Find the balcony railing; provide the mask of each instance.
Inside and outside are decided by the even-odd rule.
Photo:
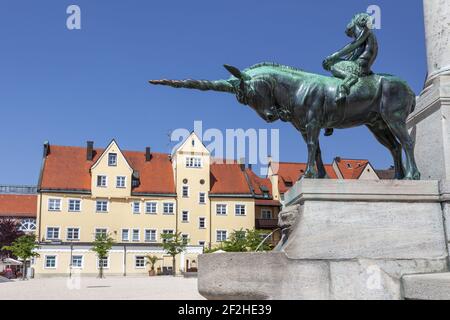
[[[276,219],[256,219],[256,228],[259,229],[274,229],[278,227],[278,220]]]

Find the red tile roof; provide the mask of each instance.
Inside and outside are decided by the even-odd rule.
[[[340,159],[335,159],[337,165],[339,170],[341,173],[344,179],[352,179],[354,180],[359,178],[362,173],[369,162],[368,160],[360,160]]]
[[[211,175],[210,174],[211,183],[211,187],[210,194],[245,194],[251,195],[251,192],[245,176],[239,164],[222,164],[212,163],[210,167]]]
[[[277,163],[272,163],[272,168],[275,168],[278,164],[278,171],[274,173],[279,175],[278,183],[279,192],[284,193],[289,190],[292,186],[294,184],[302,177],[306,169],[306,163],[298,163],[281,162]],[[337,176],[332,166],[333,165],[325,165],[325,169],[328,175],[332,179],[337,179]]]
[[[263,195],[263,191],[261,190],[261,186],[267,188],[270,197],[272,197],[272,186],[271,182],[269,178],[264,178],[260,177],[254,173],[251,169],[247,168],[246,171],[247,174],[250,182],[255,194],[258,195]]]
[[[91,191],[91,181],[90,168],[97,160],[101,155],[104,149],[95,149],[93,161],[86,160],[86,147],[57,146],[50,145],[50,152],[45,160],[40,188],[48,190],[66,190],[87,191]],[[172,165],[168,155],[159,153],[152,153],[152,159],[146,163],[145,158],[145,152],[127,151],[122,152],[130,165],[134,170],[139,172],[140,178],[140,186],[133,188],[133,192],[171,194],[175,193],[175,189]]]
[[[35,218],[37,214],[37,195],[24,195],[4,194],[0,194],[0,216],[7,217],[31,217]]]
[[[281,204],[278,200],[262,199],[256,199],[255,201],[255,205],[260,206],[275,206],[280,207],[281,205]]]

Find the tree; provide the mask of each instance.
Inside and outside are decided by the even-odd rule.
[[[151,265],[150,270],[152,273],[153,276],[154,274],[155,269],[154,268],[157,261],[161,259],[156,256],[152,255],[148,255],[146,256],[147,262],[146,261],[147,266],[149,264]]]
[[[25,234],[18,229],[18,224],[15,220],[9,219],[0,219],[0,258],[5,257],[11,256],[12,252],[7,250],[3,250],[3,247],[10,246],[16,239]]]
[[[227,240],[223,242],[221,246],[218,248],[227,252],[252,252],[256,250],[260,244],[259,250],[264,251],[268,251],[272,249],[270,244],[266,241],[262,244],[265,234],[263,231],[252,229],[254,230],[246,229],[247,230],[240,229],[232,232]]]
[[[227,240],[222,243],[222,247],[221,249],[227,252],[246,252],[247,250],[246,232],[242,229],[241,229],[237,231],[236,230],[232,232]]]
[[[269,251],[273,249],[271,244],[266,240],[261,245],[261,243],[265,238],[267,236],[266,232],[258,230],[252,229],[254,230],[247,230],[246,235],[246,240],[249,251],[256,251],[259,245],[260,246],[258,250],[259,251]]]
[[[34,250],[38,248],[38,246],[36,243],[36,235],[23,235],[16,239],[10,246],[6,246],[2,247],[2,250],[6,250],[10,251],[17,257],[22,260],[23,264],[23,280],[27,279],[26,278],[27,268],[26,270],[28,260],[33,257],[37,257],[40,255]]]
[[[114,244],[115,243],[113,238],[108,234],[97,234],[95,240],[91,249],[91,251],[95,252],[97,256],[99,265],[99,275],[98,275],[100,279],[104,278],[104,274],[103,272],[104,266],[103,264],[104,260],[108,258],[108,255],[110,250]]]
[[[172,262],[173,276],[176,276],[176,261],[175,259],[176,255],[180,254],[180,253],[185,251],[187,244],[189,240],[181,237],[181,233],[171,234],[166,234],[162,233],[161,236],[163,240],[163,247],[166,252],[171,256],[172,256]]]

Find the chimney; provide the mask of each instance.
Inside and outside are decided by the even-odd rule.
[[[86,158],[88,161],[92,161],[94,156],[94,142],[92,141],[87,141],[87,153]]]
[[[43,150],[43,157],[45,158],[50,152],[50,146],[49,141],[45,141],[44,143]]]
[[[249,162],[248,167],[251,171],[252,169],[252,164],[250,163]]]
[[[240,158],[238,161],[238,163],[240,166],[241,171],[245,171],[245,158]]]
[[[145,160],[146,162],[150,161],[152,156],[151,155],[151,149],[150,147],[146,147],[145,154]]]
[[[336,162],[340,163],[342,159],[341,158],[340,156],[339,156],[335,158]]]

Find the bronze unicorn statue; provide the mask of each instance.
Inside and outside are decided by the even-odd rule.
[[[229,65],[224,66],[233,76],[227,80],[210,81],[202,80],[151,80],[150,83],[156,85],[165,85],[177,88],[220,91],[235,94],[239,102],[249,106],[257,112],[259,116],[269,123],[278,120],[289,122],[301,133],[307,145],[308,151],[307,167],[304,178],[326,178],[326,172],[322,161],[319,137],[322,129],[342,129],[365,125],[374,135],[378,141],[390,151],[394,160],[396,179],[421,180],[414,156],[414,142],[407,130],[406,119],[414,110],[416,102],[415,94],[406,82],[394,76],[385,74],[371,74],[360,78],[351,88],[344,102],[340,103],[336,100],[337,92],[343,81],[338,78],[309,73],[298,69],[273,63],[260,63],[241,71],[237,68]],[[402,159],[402,149],[407,157],[404,168]]]

